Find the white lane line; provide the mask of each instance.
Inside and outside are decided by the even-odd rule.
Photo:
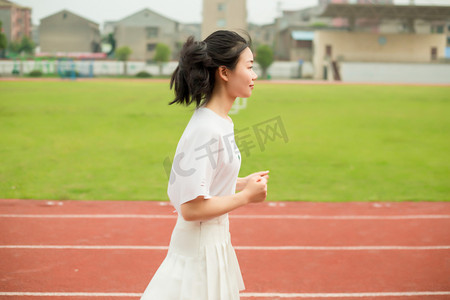
[[[385,292],[339,293],[241,293],[239,297],[246,298],[251,298],[255,297],[262,298],[271,298],[275,297],[280,298],[351,298],[378,297],[396,297],[439,296],[450,295],[450,291],[420,291],[416,292]],[[75,292],[0,292],[0,296],[13,296],[17,297],[24,296],[34,296],[57,297],[140,297],[143,293],[109,293],[105,292],[101,293]]]
[[[387,215],[389,216],[381,215],[332,215],[334,216],[318,215],[230,215],[229,217],[233,219],[285,219],[326,220],[397,220],[420,219],[450,219],[450,215],[439,214],[437,215]],[[51,218],[76,219],[80,218],[104,219],[106,218],[115,219],[176,219],[178,215],[154,215],[132,214],[0,214],[0,218]]]
[[[379,215],[339,215],[329,216],[307,215],[246,215],[230,215],[230,218],[243,219],[307,219],[330,220],[393,220],[416,219],[450,219],[450,215],[393,215],[389,216]]]
[[[383,250],[445,250],[450,249],[450,246],[446,245],[438,246],[239,246],[233,247],[237,250],[247,250],[278,251],[283,250],[306,251],[360,251]]]
[[[82,218],[82,219],[86,218],[99,219],[109,218],[114,219],[128,218],[157,219],[175,219],[178,217],[175,215],[151,215],[129,214],[95,214],[97,215],[89,214],[32,214],[0,214],[0,218],[58,218],[67,219],[76,218],[74,219]]]
[[[58,250],[62,249],[69,250],[71,249],[76,250],[168,250],[168,246],[129,246],[113,245],[109,246],[97,245],[82,245],[84,246],[78,245],[0,245],[0,249],[51,249]]]
[[[244,251],[248,250],[253,251],[330,251],[364,251],[407,250],[450,250],[450,245],[435,245],[433,246],[234,246],[234,250],[240,250]],[[169,246],[144,246],[122,245],[46,245],[0,245],[0,249],[52,249],[56,250],[63,249],[86,250],[168,250]]]
[[[450,295],[450,291],[430,291],[428,292],[379,292],[357,293],[241,293],[240,295],[241,297],[250,298],[254,297],[263,298],[270,298],[274,297],[281,298],[352,298],[375,297],[394,297],[417,296],[429,296]]]
[[[0,292],[0,296],[13,296],[18,297],[22,296],[49,297],[141,297],[142,293],[100,293],[76,292]]]

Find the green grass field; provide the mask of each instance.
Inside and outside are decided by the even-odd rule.
[[[330,201],[450,201],[450,87],[338,85],[280,85],[260,83],[256,85],[254,93],[246,108],[233,116],[238,139],[247,133],[246,141],[254,144],[249,156],[243,152],[241,177],[258,170],[270,170],[269,200]],[[168,181],[164,161],[173,157],[177,143],[192,113],[192,108],[166,105],[172,96],[167,83],[136,81],[76,81],[10,82],[2,81],[0,85],[0,198],[43,199],[122,200],[167,200],[166,191]],[[262,150],[253,131],[253,126],[279,116],[288,137],[287,142],[279,136],[266,142]]]

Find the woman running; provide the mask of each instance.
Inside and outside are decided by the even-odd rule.
[[[174,89],[175,98],[170,104],[179,103],[187,106],[195,102],[196,108],[178,143],[172,166],[168,187],[168,197],[178,213],[177,222],[173,231],[167,256],[153,277],[141,299],[150,300],[188,299],[193,300],[228,300],[239,299],[239,291],[245,288],[235,252],[230,241],[228,212],[247,204],[261,202],[266,199],[268,171],[257,172],[242,178],[237,178],[242,160],[234,138],[234,124],[228,113],[237,97],[247,98],[251,96],[257,76],[253,70],[253,55],[248,41],[233,31],[220,30],[213,33],[203,41],[194,41],[193,37],[189,38],[182,48],[178,65],[171,78],[170,87]]]

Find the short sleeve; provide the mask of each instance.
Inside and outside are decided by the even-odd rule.
[[[171,202],[179,213],[181,205],[203,195],[206,199],[211,198],[210,189],[217,167],[220,148],[220,135],[214,134],[212,130],[206,126],[203,126],[192,129],[184,134],[180,140],[176,153],[173,160],[168,187],[168,195]]]

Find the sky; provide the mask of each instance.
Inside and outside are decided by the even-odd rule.
[[[32,14],[33,24],[38,25],[41,19],[55,13],[65,9],[97,23],[101,25],[106,21],[116,21],[143,9],[148,8],[171,19],[183,23],[201,23],[202,0],[92,0],[11,0],[15,3],[32,8]],[[280,11],[279,8],[283,10],[293,10],[313,6],[317,4],[319,0],[247,0],[248,21],[257,24],[265,24],[272,23],[274,19]],[[415,0],[416,5],[450,5],[450,0]],[[394,3],[399,5],[408,4],[410,0],[394,0]]]

